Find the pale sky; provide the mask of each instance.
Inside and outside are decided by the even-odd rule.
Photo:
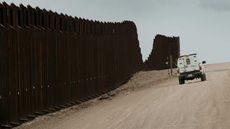
[[[25,5],[29,4],[33,7],[37,6],[43,8],[61,13],[67,14],[73,16],[95,20],[121,22],[125,20],[130,20],[135,22],[138,30],[138,36],[143,57],[143,61],[147,58],[152,49],[152,43],[156,34],[162,34],[168,36],[179,36],[181,44],[181,54],[198,53],[201,60],[205,60],[209,63],[217,63],[230,61],[230,0],[6,0],[7,4],[12,2],[18,5],[21,3]]]

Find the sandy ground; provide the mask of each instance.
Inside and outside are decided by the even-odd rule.
[[[66,109],[59,112],[36,118],[35,120],[24,124],[16,129],[230,129],[230,63],[226,63],[222,64],[215,64],[206,66],[207,72],[207,81],[203,82],[199,80],[186,82],[184,85],[178,85],[178,81],[176,77],[169,78],[166,71],[159,71],[139,72],[126,84],[116,91],[117,95],[111,99],[100,101],[96,99],[90,101],[84,104]]]

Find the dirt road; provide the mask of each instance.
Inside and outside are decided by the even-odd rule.
[[[97,102],[93,102],[87,107],[80,110],[77,108],[69,109],[60,113],[52,114],[42,117],[18,127],[18,129],[86,129],[230,129],[230,63],[223,64],[207,65],[207,81],[204,82],[196,81],[189,82],[184,85],[178,85],[178,81],[176,77],[168,79],[162,78],[161,81],[151,81],[152,72],[143,72],[138,74],[132,79],[133,81],[128,83],[134,85],[144,86],[147,88],[142,88],[132,91],[127,90],[127,91],[112,98],[112,100],[105,100]]]

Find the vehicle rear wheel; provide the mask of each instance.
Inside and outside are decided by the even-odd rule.
[[[206,74],[202,74],[201,79],[201,81],[206,81]]]
[[[179,83],[180,85],[185,83],[185,80],[181,78],[179,78]]]

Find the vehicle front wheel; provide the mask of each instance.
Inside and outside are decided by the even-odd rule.
[[[201,79],[201,81],[206,81],[206,74],[202,74]]]
[[[179,83],[180,85],[185,83],[185,80],[181,78],[179,78]]]

